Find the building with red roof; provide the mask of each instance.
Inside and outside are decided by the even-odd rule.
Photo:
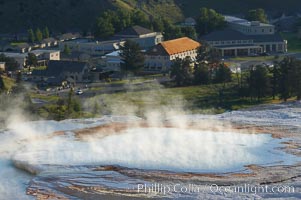
[[[193,60],[195,60],[197,55],[197,50],[201,45],[200,43],[191,39],[187,37],[183,37],[176,39],[163,42],[162,42],[156,45],[152,48],[146,52],[145,61],[145,71],[165,71],[169,70],[173,60],[177,58],[183,59],[187,57],[189,57]]]

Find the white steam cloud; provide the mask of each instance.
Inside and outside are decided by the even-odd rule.
[[[25,192],[26,183],[30,180],[31,176],[13,167],[11,159],[34,166],[46,164],[55,165],[80,165],[84,164],[99,165],[118,165],[135,168],[159,170],[166,170],[186,172],[219,172],[240,169],[247,164],[268,163],[291,158],[287,155],[273,149],[279,145],[280,140],[272,139],[270,135],[243,134],[231,131],[229,123],[225,125],[213,119],[206,121],[207,116],[203,116],[201,127],[206,129],[190,130],[188,124],[195,115],[188,115],[190,111],[185,109],[186,103],[179,94],[176,98],[161,99],[160,93],[164,92],[160,85],[153,85],[149,93],[133,100],[130,92],[119,98],[114,99],[114,94],[109,99],[105,96],[94,98],[84,104],[85,109],[93,110],[93,102],[97,102],[104,113],[113,115],[97,119],[67,120],[60,122],[51,121],[23,122],[28,120],[28,114],[23,115],[17,104],[11,109],[1,113],[1,120],[6,122],[8,131],[0,131],[0,197],[8,199],[12,197],[26,199]],[[100,138],[95,135],[88,136],[82,140],[76,139],[71,131],[113,122],[140,122],[143,121],[153,128],[136,128],[132,127],[119,133]],[[70,134],[54,136],[50,134],[56,131],[66,131]],[[166,122],[178,128],[162,128]],[[150,102],[157,101],[159,105],[153,106]],[[144,120],[133,116],[137,114],[141,115]],[[218,131],[208,131],[208,126]],[[113,117],[122,114],[127,114],[127,116]],[[142,102],[144,106],[136,106]],[[222,130],[227,126],[227,131]]]

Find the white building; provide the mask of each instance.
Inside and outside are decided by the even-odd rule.
[[[76,40],[71,40],[62,42],[59,44],[59,48],[62,52],[64,49],[66,44],[70,49],[72,51],[81,52],[86,53],[90,55],[103,55],[105,54],[119,49],[119,46],[123,44],[124,42],[116,40],[104,41],[92,41],[89,39],[74,39]]]
[[[152,48],[148,51],[147,52],[145,58],[145,71],[160,71],[164,72],[169,70],[172,63],[176,58],[185,59],[183,58],[189,57],[193,60],[195,60],[197,55],[197,51],[198,47],[200,47],[201,44],[187,37],[182,37],[184,38],[180,38],[163,42],[158,44]]]
[[[21,69],[26,65],[27,53],[20,53],[4,52],[0,52],[0,54],[4,54],[6,57],[10,57],[14,59],[15,59],[18,64],[20,69]]]
[[[262,23],[258,21],[250,21],[243,19],[231,16],[225,16],[225,20],[231,28],[240,32],[247,35],[268,35],[275,34],[275,29],[274,25],[263,23]]]
[[[155,45],[159,44],[159,43],[163,42],[163,37],[162,33],[158,32],[155,32],[151,30],[144,28],[140,26],[132,26],[118,33],[113,38],[121,41],[128,40],[126,39],[132,40],[139,44],[140,48],[144,50],[145,50],[149,49]]]
[[[39,50],[34,50],[29,53],[31,53],[35,54],[38,60],[60,60],[60,51],[58,50],[53,50],[37,49]]]
[[[214,31],[200,38],[220,51],[222,56],[246,56],[265,52],[274,53],[280,53],[287,52],[287,41],[283,39],[279,33],[275,32],[275,28],[273,25],[261,23],[256,21],[251,22],[246,20],[230,16],[225,16],[225,20],[228,22],[228,27],[223,30]]]
[[[120,52],[120,50],[116,51],[115,51],[105,55],[105,70],[112,71],[120,71],[120,67],[123,62],[121,59]]]

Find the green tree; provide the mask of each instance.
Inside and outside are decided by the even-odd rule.
[[[272,94],[273,100],[274,100],[278,92],[279,88],[280,71],[280,68],[279,63],[280,62],[276,61],[275,60],[273,68],[271,70],[272,77],[271,80],[272,90]]]
[[[246,20],[247,19],[250,21],[258,21],[264,23],[268,23],[267,17],[265,13],[264,9],[260,8],[256,9],[249,10],[246,16]]]
[[[154,31],[163,32],[164,30],[164,24],[161,18],[154,18],[151,23],[151,25]]]
[[[250,87],[250,95],[252,96],[256,96],[258,101],[263,97],[268,95],[270,90],[270,80],[268,76],[268,72],[267,68],[261,65],[259,65],[254,68],[251,68],[250,75]]]
[[[203,63],[198,63],[200,64],[195,65],[194,70],[194,84],[199,85],[205,84],[209,84],[210,82],[210,75],[209,66],[207,64]]]
[[[68,45],[66,44],[65,43],[63,53],[66,55],[70,55],[71,53],[71,51]]]
[[[290,77],[290,79],[292,87],[292,94],[297,97],[297,100],[301,100],[301,61],[294,58],[293,57],[291,63],[292,61],[291,69],[289,73],[291,74]]]
[[[5,89],[5,84],[2,76],[0,74],[0,92],[4,91]]]
[[[37,59],[36,55],[32,53],[28,53],[28,56],[26,60],[26,66],[28,67],[32,66],[36,67],[37,65]]]
[[[197,51],[197,60],[199,63],[203,63],[204,62],[210,64],[219,64],[221,60],[221,55],[218,49],[211,47],[207,42],[203,41],[202,41],[200,46]]]
[[[35,34],[35,35],[37,42],[41,42],[43,38],[43,35],[40,29],[38,28],[37,27]]]
[[[292,96],[293,91],[292,90],[292,71],[293,59],[289,57],[285,57],[280,63],[279,72],[280,72],[279,81],[279,90],[280,98],[284,100],[285,101]]]
[[[49,38],[50,36],[48,27],[46,26],[43,30],[43,38]]]
[[[68,116],[72,113],[73,109],[73,104],[72,106],[73,102],[74,90],[71,88],[69,91],[67,99],[67,103],[66,107],[67,105],[67,111],[66,109],[67,113],[67,117]]]
[[[34,33],[32,29],[29,29],[28,32],[28,42],[33,43],[35,42],[35,37]]]
[[[214,10],[203,7],[203,8],[200,9],[200,14],[198,18],[197,19],[197,23],[196,27],[199,34],[202,35],[207,34],[215,30],[220,29],[224,27],[226,23],[223,15],[218,13]]]
[[[100,17],[97,21],[95,33],[94,32],[95,37],[99,38],[106,39],[113,35],[114,35],[115,30],[112,23],[109,19],[107,19]]]
[[[231,76],[232,74],[230,68],[225,65],[224,63],[220,63],[218,67],[215,70],[215,74],[214,81],[217,83],[223,83],[225,84],[226,82],[230,82],[232,78]]]
[[[128,72],[133,72],[131,73],[137,74],[144,66],[144,59],[145,61],[144,55],[141,51],[139,44],[131,40],[127,40],[124,44],[125,45],[120,48],[121,53],[120,51],[121,60],[123,61],[121,65],[121,69],[125,74],[127,77]]]
[[[19,68],[19,64],[18,63],[15,59],[10,57],[6,57],[4,54],[0,54],[0,62],[5,62],[6,67],[6,71],[15,71]]]
[[[193,80],[193,67],[191,64],[192,62],[190,57],[187,57],[184,59],[177,58],[173,63],[171,66],[171,68],[170,77],[176,82],[177,86],[182,86],[191,84]]]
[[[150,23],[149,25],[149,20],[147,16],[141,11],[139,10],[135,10],[134,12],[133,10],[132,16],[132,20],[131,20],[133,25],[139,25],[145,27],[149,27]]]
[[[118,9],[116,12],[117,18],[116,17],[113,21],[113,25],[115,30],[115,32],[119,32],[128,27],[133,25],[132,19],[133,13],[130,12],[126,10],[122,9]]]
[[[197,35],[196,31],[194,27],[182,27],[181,29],[181,33],[185,36],[195,40],[197,39]]]
[[[164,29],[163,35],[165,40],[169,40],[179,38],[184,36],[185,35],[181,32],[181,28],[173,25],[171,22],[165,19],[163,19]]]

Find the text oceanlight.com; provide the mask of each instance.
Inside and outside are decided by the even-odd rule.
[[[175,193],[203,193],[207,192],[214,193],[250,193],[254,194],[261,193],[294,193],[296,189],[292,186],[284,185],[270,186],[272,185],[254,185],[246,184],[242,185],[222,186],[215,184],[202,185],[190,184],[170,184],[172,185],[164,184],[155,183],[151,184],[138,184],[136,189],[138,193],[153,194],[163,194],[163,195]]]

